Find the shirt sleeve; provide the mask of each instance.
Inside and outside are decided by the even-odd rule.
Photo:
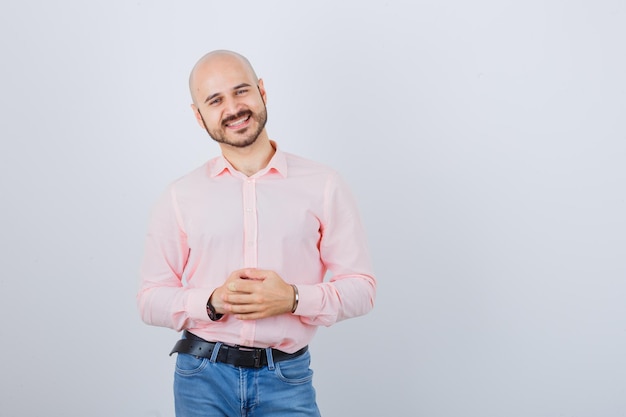
[[[187,328],[194,327],[195,322],[200,321],[205,322],[209,320],[206,310],[206,303],[213,289],[205,288],[188,288],[183,286],[184,269],[189,255],[189,248],[187,242],[187,236],[182,226],[182,222],[176,199],[175,188],[171,185],[154,206],[147,232],[144,255],[140,270],[140,287],[137,296],[137,302],[141,317],[144,322],[151,325],[173,328],[178,331]]]
[[[325,189],[324,217],[322,221],[322,235],[320,243],[320,256],[326,268],[332,273],[329,281],[314,285],[299,285],[300,301],[295,314],[299,315],[302,322],[307,324],[329,326],[339,321],[368,313],[374,306],[377,284],[368,250],[366,236],[355,199],[349,188],[337,174],[333,173],[329,178]]]

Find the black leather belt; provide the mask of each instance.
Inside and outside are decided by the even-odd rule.
[[[266,349],[262,348],[252,348],[237,346],[233,346],[222,344],[217,355],[216,361],[233,365],[238,367],[257,368],[261,368],[268,365]],[[199,357],[210,358],[217,343],[207,341],[187,331],[184,332],[185,337],[177,342],[170,354],[177,353],[185,353]],[[303,354],[308,350],[308,345],[291,354],[275,349],[271,349],[273,361],[278,362],[295,358]]]

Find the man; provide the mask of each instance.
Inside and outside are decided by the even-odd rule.
[[[171,184],[155,206],[148,231],[138,303],[142,319],[149,324],[185,331],[171,353],[177,352],[174,388],[176,415],[180,417],[233,416],[319,416],[307,347],[319,325],[329,326],[341,320],[365,314],[373,308],[376,284],[355,202],[346,186],[334,171],[324,166],[281,151],[264,130],[267,118],[265,87],[245,57],[230,51],[214,51],[202,57],[192,70],[189,83],[193,101],[192,108],[198,122],[219,145],[223,154]],[[324,280],[327,270],[332,272],[330,279]]]

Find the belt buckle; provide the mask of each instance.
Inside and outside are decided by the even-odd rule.
[[[258,348],[253,348],[247,347],[237,346],[237,350],[243,353],[252,354],[248,358],[252,359],[252,361],[248,360],[249,361],[243,361],[246,363],[241,365],[245,367],[261,368],[262,356],[264,349]]]
[[[255,368],[259,368],[261,367],[262,351],[261,349],[254,349],[254,355],[253,353],[254,362],[254,366]]]

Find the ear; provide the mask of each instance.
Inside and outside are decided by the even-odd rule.
[[[267,105],[267,98],[266,91],[265,91],[263,79],[259,79],[258,82],[258,88],[265,105]]]
[[[194,112],[194,115],[197,121],[197,122],[202,129],[205,129],[204,122],[203,122],[201,114],[199,110],[195,104],[191,104],[192,111]]]

